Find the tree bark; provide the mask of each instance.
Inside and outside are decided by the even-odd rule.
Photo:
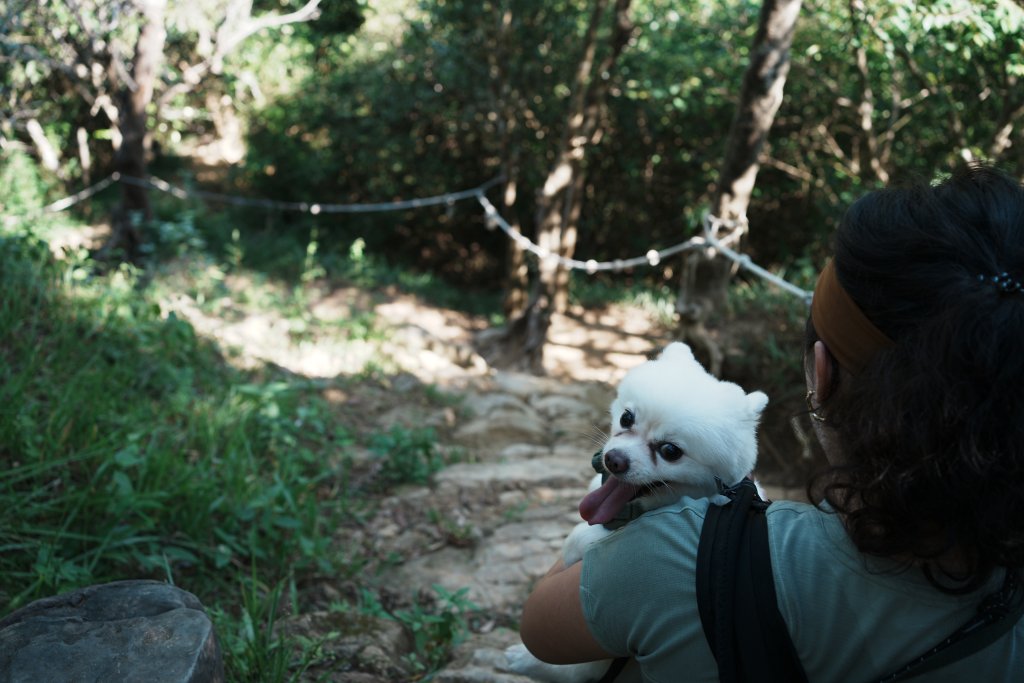
[[[865,23],[868,12],[863,0],[849,0],[848,6],[850,15],[851,31],[855,39],[854,58],[860,86],[860,101],[857,106],[859,138],[852,151],[855,162],[854,167],[862,181],[867,185],[876,180],[886,185],[889,180],[888,170],[884,166],[880,157],[880,149],[879,138],[874,126],[875,106],[875,97],[871,83],[867,51],[861,33],[862,24]]]
[[[593,5],[583,45],[583,52],[574,77],[566,123],[555,161],[537,198],[536,220],[538,245],[549,253],[551,257],[539,259],[537,278],[526,306],[493,341],[495,347],[485,352],[493,363],[543,373],[543,352],[553,313],[565,311],[568,300],[568,272],[560,264],[557,257],[571,258],[574,253],[585,182],[584,160],[587,148],[600,133],[600,113],[606,98],[609,82],[608,77],[632,33],[633,25],[629,17],[630,0],[615,0],[614,20],[605,57],[597,65],[598,33],[610,0],[598,0]]]
[[[223,67],[223,63],[228,54],[251,36],[266,28],[278,28],[285,25],[313,20],[318,16],[320,0],[309,0],[298,10],[285,14],[266,14],[256,18],[252,17],[253,0],[233,0],[225,7],[223,20],[217,28],[215,38],[211,46],[211,54],[198,63],[190,65],[183,69],[181,81],[168,88],[157,101],[157,111],[161,109],[175,97],[192,91],[200,84],[207,73],[221,74]]]
[[[487,52],[491,101],[491,110],[497,123],[499,157],[504,178],[499,209],[513,231],[521,234],[521,227],[515,207],[518,196],[520,157],[521,146],[518,140],[520,103],[512,83],[508,67],[511,52],[510,41],[516,40],[511,30],[515,19],[511,6],[497,7],[492,43],[493,49]],[[526,309],[529,297],[529,270],[525,249],[513,239],[509,244],[505,265],[503,309],[506,320],[512,320],[522,315]]]
[[[712,215],[742,227],[740,237],[745,231],[746,214],[759,167],[759,157],[782,100],[784,87],[790,64],[789,53],[802,0],[764,0],[748,66],[745,72],[738,105],[727,139],[725,154],[710,206]],[[711,313],[725,304],[728,285],[736,265],[702,251],[693,251],[684,257],[677,308],[679,322],[678,337],[688,342],[713,374],[720,374],[723,358],[722,351],[708,333],[706,325]]]
[[[42,166],[48,171],[55,174],[59,172],[60,164],[60,155],[46,136],[41,124],[34,118],[30,118],[26,124],[26,129],[35,146]]]
[[[144,19],[136,43],[131,73],[131,83],[124,83],[119,93],[119,108],[121,143],[115,156],[115,169],[123,176],[145,178],[151,140],[148,134],[147,113],[162,66],[166,33],[164,26],[165,0],[145,0],[138,7]],[[115,212],[111,240],[106,246],[106,251],[119,251],[129,260],[137,260],[141,243],[140,224],[153,218],[147,190],[137,185],[121,182],[121,205]]]

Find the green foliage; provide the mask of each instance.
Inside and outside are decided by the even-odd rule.
[[[355,202],[419,196],[475,185],[494,174],[498,163],[516,162],[518,203],[510,212],[531,235],[534,204],[561,133],[567,95],[588,6],[584,3],[405,3],[398,1],[370,9],[366,25],[333,52],[336,68],[317,73],[317,88],[269,103],[251,138],[252,152],[244,177],[252,187]],[[889,177],[947,167],[965,155],[1010,154],[997,142],[1004,133],[1021,145],[1021,130],[1008,117],[1020,107],[1021,10],[1002,0],[889,3],[867,17],[851,16],[848,2],[816,0],[802,10],[784,99],[750,209],[752,246],[767,264],[822,252],[834,218],[856,195]],[[639,0],[631,7],[637,34],[614,72],[601,135],[587,154],[588,181],[576,253],[601,260],[636,255],[681,241],[692,234],[713,189],[758,17],[758,4],[728,0],[680,4],[661,0]],[[445,278],[480,286],[493,282],[508,241],[480,229],[480,212],[458,206],[444,213],[430,209],[394,216],[362,216],[340,221],[330,233],[344,245],[361,237],[370,251],[392,262],[416,263]],[[674,269],[668,264],[627,274],[657,288]],[[859,105],[868,97],[871,128],[864,130]],[[865,49],[866,66],[862,76],[853,55],[856,47]]]
[[[467,615],[480,608],[467,599],[468,587],[452,592],[438,584],[434,584],[435,599],[424,602],[417,601],[411,608],[391,611],[385,608],[375,594],[364,589],[361,594],[361,612],[371,616],[395,620],[403,624],[412,636],[414,650],[404,659],[416,676],[428,676],[449,661],[451,650],[463,640],[468,630]]]
[[[4,187],[4,192],[0,199],[0,214],[7,214],[15,217],[38,211],[44,205],[47,188],[40,176],[37,168],[29,155],[17,150],[5,152],[0,158],[0,187]]]
[[[316,566],[328,555],[320,529],[329,522],[313,495],[321,473],[293,424],[300,398],[279,387],[245,384],[223,367],[212,349],[198,341],[190,325],[172,315],[165,318],[137,292],[135,272],[125,265],[104,284],[92,278],[85,263],[67,268],[50,262],[43,249],[23,241],[3,241],[5,284],[0,326],[4,331],[0,429],[7,467],[0,481],[0,497],[11,503],[3,508],[4,586],[13,604],[80,583],[83,578],[141,572],[153,574],[168,565],[179,574],[222,569],[240,557],[273,564],[283,553],[292,557],[289,569]],[[289,459],[264,456],[286,447],[295,450]]]
[[[768,388],[772,399],[772,411],[778,405],[784,405],[794,390],[798,395],[804,385],[804,373],[801,354],[795,350],[801,350],[805,326],[809,312],[807,304],[793,295],[757,278],[753,278],[738,283],[729,290],[728,310],[720,313],[724,319],[715,323],[730,332],[730,337],[735,345],[727,362],[726,373],[734,377],[747,387],[756,385]],[[790,270],[780,272],[787,280],[808,291],[812,291],[818,269],[814,262],[806,259],[797,262]]]
[[[375,481],[384,488],[408,483],[423,484],[428,482],[431,475],[453,461],[453,456],[447,455],[437,448],[435,431],[430,428],[421,428],[409,429],[399,426],[394,426],[388,432],[375,435],[370,440],[369,448],[379,456],[379,470]]]
[[[130,265],[101,276],[89,259],[55,262],[45,244],[31,237],[0,237],[0,267],[6,285],[0,293],[0,573],[0,600],[10,611],[35,598],[94,583],[132,576],[169,580],[200,596],[215,620],[231,681],[294,681],[323,654],[318,643],[290,636],[278,627],[283,595],[288,594],[293,612],[299,608],[297,586],[305,577],[321,575],[353,580],[370,562],[357,548],[339,546],[333,535],[344,517],[350,521],[368,506],[348,490],[348,463],[334,455],[358,440],[370,443],[380,457],[382,486],[425,482],[432,473],[459,455],[439,450],[433,430],[394,428],[386,433],[355,436],[320,396],[320,384],[288,378],[256,377],[229,368],[183,319],[160,311]],[[419,604],[392,614],[413,633],[416,649],[407,665],[422,673],[438,668],[464,631],[465,594],[442,594],[435,606]],[[372,585],[372,576],[361,575],[360,585]],[[451,527],[453,539],[463,530]]]
[[[253,569],[252,576],[239,587],[241,612],[238,618],[220,608],[210,609],[218,637],[218,641],[226,660],[225,674],[228,681],[260,683],[279,683],[302,680],[302,674],[313,663],[317,650],[315,644],[304,642],[299,638],[281,635],[278,626],[284,582],[280,582],[271,587],[263,586]]]
[[[417,603],[410,609],[396,611],[393,616],[407,627],[412,634],[414,647],[409,659],[413,671],[420,674],[426,674],[435,671],[449,660],[451,649],[462,641],[468,629],[465,613],[480,609],[465,597],[469,588],[461,588],[453,593],[436,583],[433,587],[439,599],[435,605],[430,608],[425,608]]]
[[[658,325],[670,329],[675,323],[676,290],[667,283],[655,285],[643,280],[635,280],[625,284],[613,277],[607,277],[584,275],[574,272],[570,284],[570,300],[586,308],[595,308],[611,303],[632,307],[643,312]]]
[[[236,117],[249,149],[243,164],[228,170],[232,190],[278,199],[361,202],[425,196],[475,186],[512,166],[517,170],[517,204],[507,213],[532,234],[535,203],[562,133],[566,103],[590,4],[577,0],[472,3],[345,0],[322,7],[319,20],[254,34],[227,55],[219,76],[166,101],[153,113],[152,130],[164,154],[190,150],[224,131],[227,115]],[[786,89],[751,205],[751,245],[768,265],[821,252],[836,216],[854,196],[891,178],[945,168],[962,158],[994,156],[1013,166],[1024,133],[1016,121],[1024,72],[1024,10],[1005,0],[899,0],[860,16],[844,0],[813,0],[801,9]],[[757,20],[759,5],[739,0],[704,0],[683,5],[669,0],[635,0],[630,11],[637,31],[613,73],[600,134],[588,152],[586,198],[579,224],[578,254],[599,260],[636,255],[683,240],[692,233],[713,189]],[[243,226],[252,247],[243,256],[316,277],[360,238],[381,261],[500,296],[498,282],[508,242],[500,233],[485,231],[480,208],[471,202],[392,214],[302,217],[264,212],[237,212],[220,243]],[[11,40],[0,43],[0,54],[11,67],[3,82],[64,151],[76,149],[78,129],[84,130],[97,170],[110,162],[109,116],[99,104],[121,86],[86,64],[66,64],[62,57],[99,47],[130,56],[140,20],[121,0],[108,3],[22,3],[6,10]],[[183,85],[183,67],[210,55],[206,40],[223,21],[221,3],[168,7],[164,87]],[[192,239],[187,221],[175,214],[156,227],[155,247],[174,249]],[[673,269],[669,263],[627,274],[657,288]],[[277,262],[282,241],[299,239],[305,257]],[[2,134],[32,148],[22,124],[13,122]],[[75,180],[82,171],[66,152],[61,176]],[[254,12],[287,11],[300,5],[258,4]],[[11,109],[3,119],[18,123],[23,115]]]

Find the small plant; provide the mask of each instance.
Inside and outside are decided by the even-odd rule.
[[[431,383],[424,386],[424,395],[431,404],[456,408],[461,408],[465,400],[465,395],[443,390],[436,385]]]
[[[15,216],[31,213],[41,208],[45,199],[46,189],[35,163],[29,155],[14,148],[0,157],[0,187],[5,188],[0,200],[0,213]]]
[[[406,656],[407,661],[413,670],[419,673],[428,674],[439,669],[448,661],[452,649],[464,640],[468,627],[466,613],[479,608],[466,598],[468,587],[452,592],[435,583],[433,588],[439,599],[429,608],[416,604],[408,610],[399,610],[394,613],[394,617],[406,626],[412,634],[414,646],[413,652]]]
[[[424,484],[428,482],[430,476],[448,464],[448,460],[437,447],[435,431],[431,428],[409,429],[395,425],[388,432],[372,436],[370,443],[370,449],[380,456],[380,467],[378,479],[383,488],[407,483]]]
[[[476,542],[476,532],[473,525],[461,520],[452,518],[437,509],[431,508],[428,512],[428,518],[436,527],[449,545],[460,547],[470,547]]]
[[[309,242],[307,243],[300,281],[305,284],[324,277],[327,274],[322,265],[319,264],[317,257],[317,252],[319,248],[319,233],[318,228],[314,226],[311,231]]]
[[[239,682],[280,683],[300,680],[302,674],[315,660],[319,647],[296,637],[281,634],[278,624],[284,581],[268,588],[259,581],[253,568],[253,575],[240,586],[241,610],[236,618],[217,607],[209,609],[217,630],[218,640],[224,655],[227,681]]]
[[[204,240],[197,230],[195,211],[184,210],[171,219],[155,222],[152,228],[156,243],[148,246],[161,251],[165,255],[181,256],[189,252],[202,251],[206,245]]]
[[[480,609],[467,598],[468,588],[462,588],[453,592],[438,584],[433,584],[436,599],[414,603],[409,609],[391,610],[385,608],[373,592],[364,588],[360,593],[360,611],[366,615],[391,619],[399,622],[407,628],[413,640],[413,651],[402,658],[418,678],[428,676],[439,669],[449,660],[452,649],[463,641],[468,630],[467,613]]]

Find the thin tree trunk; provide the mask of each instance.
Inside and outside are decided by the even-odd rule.
[[[152,101],[155,86],[162,66],[165,41],[164,15],[166,0],[146,0],[139,5],[144,21],[136,43],[131,75],[132,83],[125,84],[121,90],[119,107],[121,144],[115,156],[115,169],[123,175],[138,178],[145,178],[150,141],[147,126],[147,108]],[[133,260],[138,257],[141,243],[140,222],[151,220],[152,212],[147,189],[122,181],[121,206],[116,210],[111,241],[106,248],[121,251],[126,258]]]
[[[557,256],[571,258],[574,253],[584,185],[584,161],[587,148],[599,132],[600,114],[608,89],[608,77],[632,33],[633,25],[629,17],[630,0],[616,0],[614,8],[615,15],[606,57],[596,65],[599,29],[610,0],[598,0],[593,3],[582,55],[574,78],[566,124],[557,156],[543,188],[538,195],[536,216],[537,244],[552,255],[538,262],[538,274],[529,300],[522,314],[511,320],[489,354],[492,363],[510,365],[539,373],[543,373],[543,352],[553,313],[566,310],[568,295],[568,272],[559,264]]]
[[[76,131],[76,140],[83,179],[86,184],[91,184],[92,161],[88,143],[88,134],[84,127],[78,127]]]
[[[750,60],[744,76],[738,106],[727,138],[725,155],[710,207],[712,215],[743,226],[759,166],[759,157],[783,97],[783,91],[790,64],[788,57],[802,0],[764,0]],[[720,374],[724,354],[705,328],[712,311],[725,305],[729,281],[736,266],[727,260],[710,257],[704,252],[691,252],[684,258],[677,309],[679,316],[678,336],[689,343],[712,373]]]
[[[46,136],[41,124],[34,118],[30,118],[26,124],[26,129],[35,146],[42,166],[48,171],[55,174],[59,172],[60,164],[60,154]]]
[[[498,124],[498,146],[502,172],[505,178],[499,209],[513,231],[521,233],[521,228],[515,206],[518,197],[520,145],[517,141],[519,125],[518,116],[519,108],[516,102],[508,67],[510,50],[509,42],[514,39],[512,30],[514,15],[510,6],[497,8],[493,41],[494,49],[488,52],[492,104],[491,109]],[[503,309],[506,320],[512,320],[522,315],[526,309],[529,296],[529,271],[525,249],[512,239],[509,243],[505,266]]]
[[[527,307],[529,290],[529,269],[525,249],[517,241],[510,241],[505,265],[505,293],[503,303],[503,309],[506,319],[511,320],[523,315]],[[514,157],[504,165],[506,178],[502,199],[502,215],[509,216],[510,227],[517,232],[521,232],[520,222],[515,216],[515,206],[518,182],[518,165]]]
[[[858,118],[859,138],[852,151],[855,162],[855,169],[866,185],[876,179],[886,185],[890,176],[880,160],[878,135],[874,127],[875,97],[871,84],[867,51],[861,33],[862,26],[868,13],[863,0],[850,0],[848,4],[850,14],[851,30],[856,40],[854,52],[855,64],[861,86],[860,91],[861,97],[857,108]]]

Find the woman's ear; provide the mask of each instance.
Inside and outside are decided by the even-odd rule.
[[[819,402],[827,399],[832,385],[832,373],[833,369],[832,356],[824,342],[819,340],[815,342],[813,349],[814,359],[814,390]]]

